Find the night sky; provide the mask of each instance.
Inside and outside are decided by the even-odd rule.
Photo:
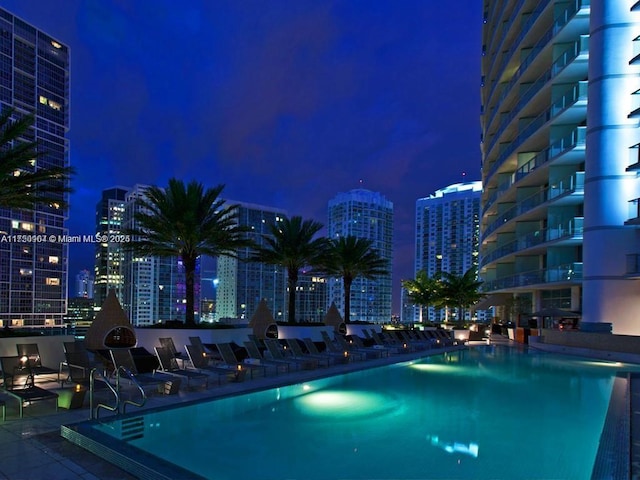
[[[413,278],[415,201],[453,183],[480,179],[479,119],[480,101],[481,2],[477,0],[438,1],[432,0],[199,0],[1,0],[1,6],[71,47],[71,164],[76,167],[68,226],[70,235],[95,234],[95,206],[103,189],[118,185],[128,187],[138,183],[165,186],[169,178],[197,179],[209,186],[224,184],[223,198],[282,208],[289,213],[327,223],[327,202],[338,193],[361,187],[380,192],[394,203],[394,313],[399,310],[400,279]],[[93,245],[70,245],[70,290],[79,269],[93,270]]]

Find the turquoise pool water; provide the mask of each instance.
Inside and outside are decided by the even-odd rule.
[[[618,371],[630,370],[630,366],[502,347],[486,346],[432,357],[261,392],[144,414],[139,432],[132,436],[121,419],[94,427],[115,438],[134,437],[125,441],[131,446],[178,465],[197,474],[216,480],[247,479],[281,480],[286,479],[324,480],[339,479],[510,479],[589,479],[593,466],[615,376]]]

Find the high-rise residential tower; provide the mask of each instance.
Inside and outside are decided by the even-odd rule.
[[[185,286],[184,271],[178,257],[162,257],[141,255],[126,248],[124,243],[115,242],[112,246],[113,257],[116,257],[116,248],[120,248],[122,284],[122,306],[133,326],[147,326],[168,321],[184,321],[185,315]],[[121,227],[123,231],[136,228],[135,215],[141,208],[137,200],[143,197],[147,185],[135,185],[126,192],[124,204],[124,211],[121,218]],[[196,317],[198,312],[200,286],[196,279],[195,293]]]
[[[417,199],[416,204],[416,221],[415,225],[416,241],[415,272],[424,270],[429,277],[434,277],[437,272],[446,272],[458,275],[462,275],[471,268],[478,267],[480,204],[482,182],[477,181],[450,185],[437,191],[428,197]],[[423,310],[423,321],[442,321],[447,312],[431,307]],[[484,320],[484,312],[482,312],[480,320]],[[471,312],[465,312],[469,319]],[[413,320],[418,320],[417,314]]]
[[[92,273],[87,270],[81,270],[76,276],[76,288],[73,296],[83,298],[93,299],[94,295],[94,278]]]
[[[640,59],[640,8],[636,0],[592,1],[485,0],[482,56],[482,100],[483,208],[481,231],[480,275],[498,305],[509,296],[529,312],[547,307],[558,307],[582,312],[581,328],[607,331],[612,324],[614,334],[640,334],[638,282],[640,271],[639,155]]]
[[[237,259],[226,256],[219,257],[217,263],[216,312],[216,320],[226,318],[250,320],[261,300],[264,299],[276,320],[283,320],[286,302],[286,281],[285,268],[278,266],[246,261],[251,253],[249,247],[239,251]],[[237,205],[238,224],[249,229],[248,237],[262,247],[265,243],[262,235],[270,235],[270,226],[279,222],[285,216],[285,212],[276,208],[248,203],[230,201],[229,204]]]
[[[0,109],[14,108],[16,116],[35,114],[35,124],[24,134],[24,140],[37,142],[38,155],[32,167],[37,170],[41,165],[65,167],[69,165],[69,142],[67,138],[69,127],[69,47],[5,10],[0,8]],[[68,233],[64,225],[68,214],[66,209],[43,205],[31,211],[0,209],[0,234],[19,237],[34,235],[37,241],[0,243],[0,320],[3,325],[24,326],[49,326],[62,325],[66,311],[68,272],[68,247],[64,241],[58,240]],[[56,241],[50,242],[51,235]]]
[[[389,269],[388,275],[378,277],[374,280],[358,278],[352,283],[350,314],[350,321],[368,321],[378,323],[386,323],[391,320],[392,290],[391,272],[393,241],[393,203],[379,193],[363,189],[355,189],[348,192],[340,193],[328,203],[328,234],[331,239],[349,236],[370,239],[381,257],[388,261]],[[340,312],[344,315],[344,290],[341,278],[331,278],[328,283],[329,303],[334,303]]]
[[[96,243],[94,296],[96,305],[100,308],[110,290],[114,290],[120,302],[123,302],[122,291],[124,282],[122,269],[123,253],[121,242],[105,241],[107,242]],[[122,227],[125,209],[125,199],[128,189],[124,187],[113,187],[103,191],[101,199],[96,206],[96,235],[109,239],[122,233]]]

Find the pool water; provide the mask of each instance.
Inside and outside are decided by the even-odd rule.
[[[422,359],[260,392],[144,414],[141,431],[126,441],[132,446],[176,464],[199,475],[216,480],[247,479],[263,480],[402,479],[590,479],[616,372],[639,368],[498,346],[483,346]],[[126,436],[123,419],[96,425],[99,430],[121,440]]]

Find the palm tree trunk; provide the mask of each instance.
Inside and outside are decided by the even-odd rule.
[[[352,283],[352,279],[344,278],[344,291],[345,296],[344,301],[344,314],[345,318],[344,319],[345,323],[350,323],[350,294]]]
[[[195,314],[194,316],[195,308],[195,284],[196,258],[184,257],[182,259],[185,272],[185,294],[186,298],[185,325],[190,326],[195,326]]]
[[[298,279],[297,274],[293,274],[289,271],[288,280],[288,287],[289,291],[288,296],[288,318],[287,316],[288,323],[296,323],[295,316],[296,305],[295,304],[297,283]]]

